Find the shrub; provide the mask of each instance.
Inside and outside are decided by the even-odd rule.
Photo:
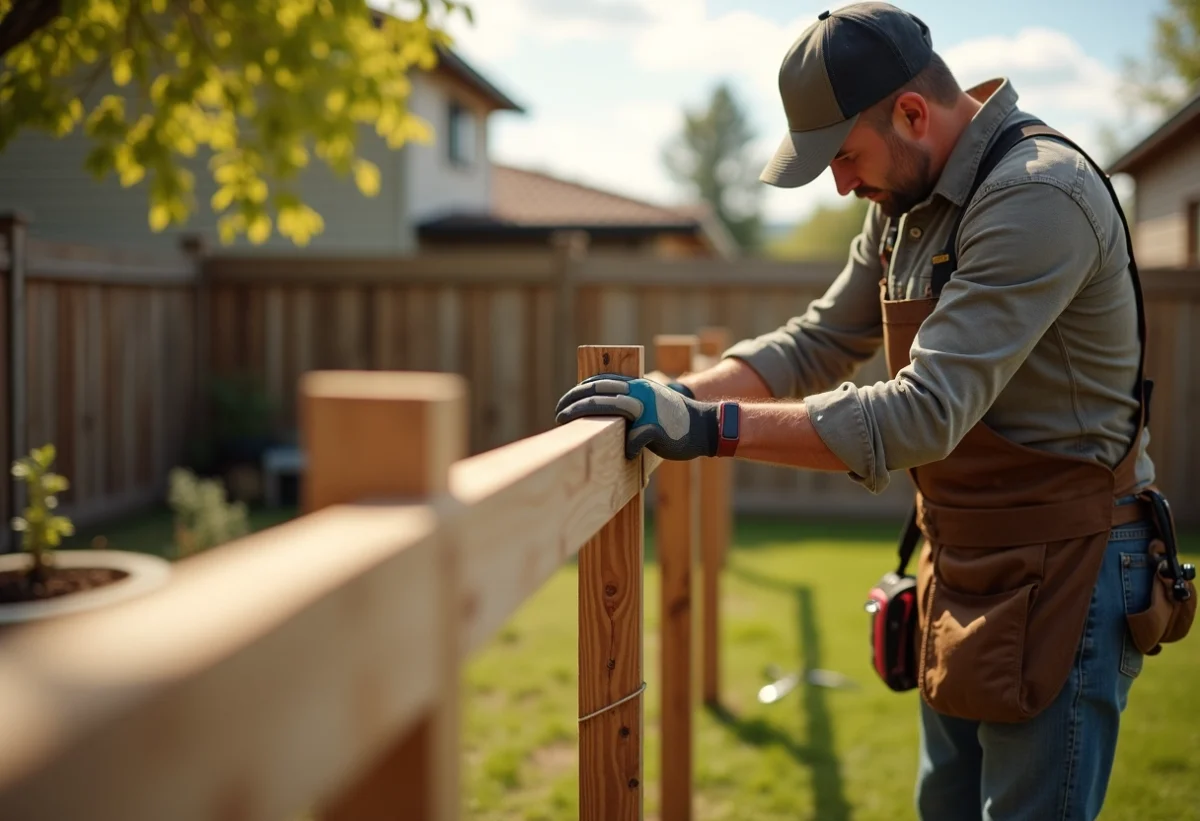
[[[217,479],[199,479],[192,471],[182,468],[174,468],[169,475],[169,503],[174,513],[176,558],[184,558],[246,535],[250,530],[246,505],[241,502],[229,502],[222,482]]]

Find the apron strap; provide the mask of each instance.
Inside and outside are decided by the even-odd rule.
[[[1045,125],[1041,120],[1034,119],[1019,122],[1005,128],[988,149],[981,161],[971,186],[963,201],[964,205],[959,211],[948,238],[946,246],[942,253],[934,258],[932,278],[932,297],[938,297],[957,267],[957,259],[956,248],[958,235],[966,209],[978,189],[1004,156],[1018,143],[1035,134],[1029,133],[1027,129]]]
[[[912,508],[900,541],[899,554],[899,563],[896,575],[903,576],[921,535],[917,522],[917,508],[915,503]]]

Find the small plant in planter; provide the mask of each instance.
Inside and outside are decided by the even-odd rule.
[[[27,570],[11,570],[0,573],[0,601],[9,602],[39,600],[103,586],[122,579],[127,575],[124,571],[108,568],[56,568],[53,555],[64,538],[74,534],[71,519],[54,513],[58,506],[57,495],[69,489],[69,480],[51,470],[56,455],[55,446],[48,444],[17,460],[11,470],[13,477],[25,484],[28,496],[28,504],[22,516],[15,517],[12,522],[13,529],[22,534],[22,547],[30,558]]]
[[[60,550],[63,539],[75,532],[70,519],[57,513],[58,495],[69,488],[69,480],[51,470],[57,453],[52,444],[48,444],[17,460],[11,470],[13,477],[25,484],[29,501],[23,513],[12,520],[12,528],[22,534],[22,553],[0,555],[0,624],[26,621],[72,612],[122,600],[145,592],[166,581],[169,564],[160,558],[118,550]]]

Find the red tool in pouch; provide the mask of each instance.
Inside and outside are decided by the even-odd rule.
[[[869,592],[865,608],[870,615],[870,642],[873,667],[885,684],[893,690],[901,692],[917,687],[917,665],[918,615],[916,578],[905,571],[921,535],[916,523],[916,512],[914,508],[901,540],[899,551],[899,565],[896,571],[886,573]]]

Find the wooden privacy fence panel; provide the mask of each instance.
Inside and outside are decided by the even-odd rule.
[[[602,339],[651,348],[658,334],[692,334],[706,326],[723,326],[732,342],[774,330],[802,312],[835,278],[839,266],[751,260],[666,261],[609,253],[585,255],[575,240],[543,252],[441,252],[401,258],[219,257],[205,259],[203,278],[190,257],[150,257],[25,240],[24,225],[0,220],[0,245],[22,242],[25,252],[0,251],[4,302],[13,286],[22,291],[11,313],[1,311],[7,348],[0,381],[11,381],[3,421],[5,451],[53,440],[63,452],[58,466],[74,481],[65,508],[80,524],[153,500],[161,494],[165,470],[182,458],[206,422],[208,376],[255,375],[279,407],[279,432],[296,430],[296,380],[313,369],[425,370],[461,374],[472,386],[468,431],[469,452],[481,453],[553,427],[553,405],[574,380],[573,347]],[[1200,523],[1200,481],[1191,467],[1200,463],[1200,437],[1188,410],[1200,396],[1199,271],[1143,271],[1149,326],[1148,374],[1157,380],[1151,448],[1164,487],[1181,519]],[[798,515],[901,515],[911,500],[911,483],[898,471],[886,493],[874,497],[841,475],[738,462],[730,467],[736,509]],[[887,378],[882,355],[875,356],[850,377],[859,385]],[[10,484],[5,470],[0,496],[6,505]],[[14,285],[13,266],[26,270]]]
[[[1155,465],[1158,484],[1168,496],[1176,517],[1192,524],[1200,524],[1200,429],[1195,423],[1196,408],[1200,406],[1200,270],[1157,271],[1144,274],[1147,321],[1147,374],[1155,383],[1151,405],[1151,441],[1149,449]]]
[[[80,524],[103,519],[143,506],[161,497],[167,472],[184,459],[193,428],[196,403],[196,329],[192,263],[186,260],[146,260],[30,241],[26,261],[24,296],[25,329],[24,440],[29,448],[52,442],[59,452],[55,468],[69,478],[72,486],[63,496],[63,512]]]
[[[564,330],[556,319],[560,275],[565,258],[557,254],[431,255],[411,259],[353,260],[348,261],[297,259],[293,261],[241,259],[209,261],[213,375],[251,374],[257,377],[281,411],[278,422],[285,430],[296,425],[294,386],[298,377],[310,369],[385,369],[451,372],[464,376],[472,387],[469,434],[471,452],[481,452],[552,427],[555,400],[570,386],[575,366],[564,357]]]
[[[581,255],[566,245],[555,252],[487,255],[449,253],[379,260],[214,258],[207,262],[215,303],[212,331],[216,372],[244,369],[258,374],[285,408],[281,425],[295,425],[289,386],[308,367],[422,368],[461,374],[473,385],[469,445],[475,453],[551,428],[554,403],[571,382],[571,372],[554,351],[603,338],[651,348],[658,334],[691,334],[708,325],[728,328],[731,343],[775,330],[802,312],[837,277],[837,264],[801,264],[759,260],[668,261],[612,254]],[[1148,373],[1157,380],[1152,452],[1159,464],[1161,485],[1170,493],[1181,518],[1200,522],[1200,484],[1187,466],[1200,464],[1200,436],[1189,422],[1188,403],[1200,394],[1200,357],[1195,353],[1200,290],[1199,271],[1143,271],[1150,335]],[[901,515],[910,503],[912,486],[905,472],[895,472],[889,490],[873,496],[842,475],[739,462],[732,466],[734,499],[738,510],[810,515]],[[888,378],[881,352],[849,376],[858,385]]]

